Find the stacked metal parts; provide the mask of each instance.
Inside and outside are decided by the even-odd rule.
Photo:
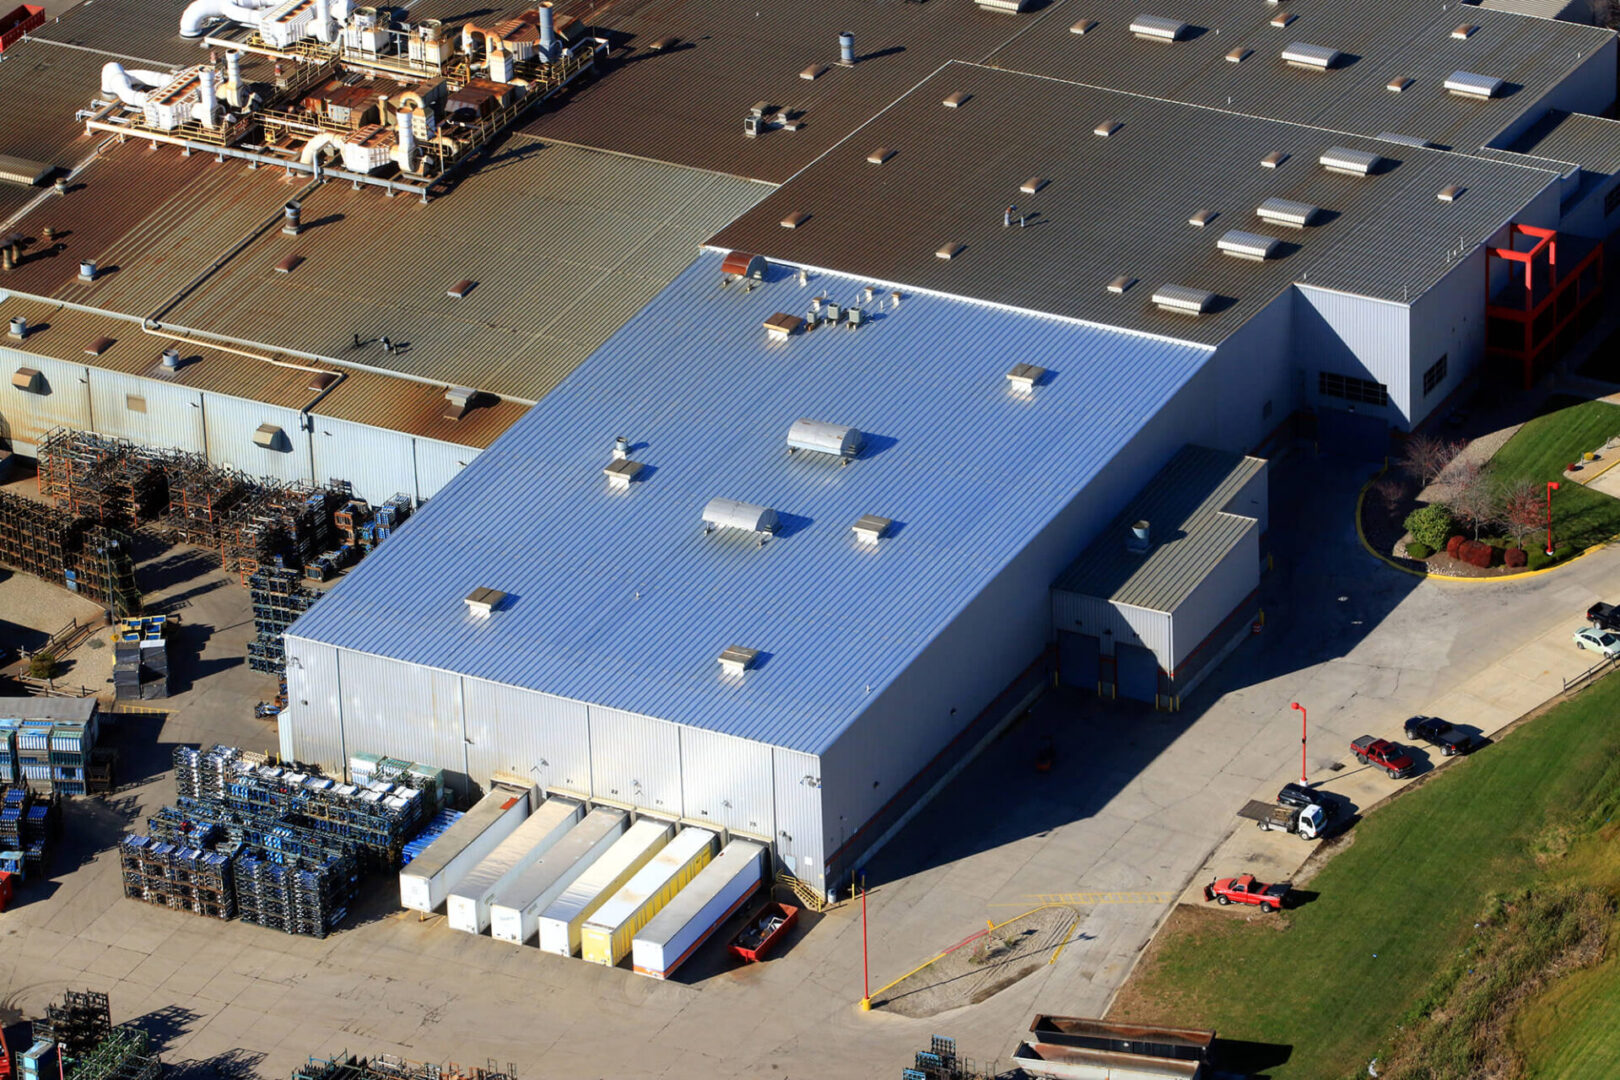
[[[119,700],[146,700],[166,698],[169,692],[169,669],[166,636],[169,624],[165,615],[125,618],[115,633],[115,659],[113,678],[115,698]]]
[[[169,505],[168,477],[157,455],[132,443],[58,428],[47,434],[38,451],[40,493],[58,507],[118,529],[127,529],[158,520]]]
[[[152,1048],[149,1034],[134,1025],[111,1025],[107,994],[67,991],[62,1002],[49,1005],[45,1017],[32,1022],[32,1043],[28,1050],[18,1055],[19,1075],[25,1080],[158,1080],[164,1070],[160,1058]]]
[[[0,872],[11,874],[21,881],[42,875],[48,862],[49,852],[60,831],[60,799],[54,796],[37,794],[26,787],[6,787],[0,795]]]
[[[464,1068],[454,1063],[417,1063],[385,1054],[367,1058],[348,1056],[323,1059],[311,1057],[307,1065],[294,1069],[290,1080],[516,1080],[515,1065],[509,1063],[502,1069],[491,1061],[484,1067]]]
[[[128,535],[76,511],[51,507],[7,492],[0,492],[0,564],[61,584],[96,603],[111,607],[119,616],[139,612],[140,598],[136,588]]]
[[[389,759],[389,766],[356,783],[341,783],[312,768],[271,765],[263,756],[217,745],[206,752],[180,746],[174,753],[177,800],[148,819],[148,835],[126,837],[121,845],[125,896],[222,919],[234,917],[288,933],[322,937],[342,922],[366,872],[398,869],[408,844],[439,811],[444,789],[440,770]]]
[[[88,772],[94,758],[94,750],[99,731],[98,713],[92,709],[86,720],[0,719],[0,782],[20,783],[40,792],[67,795],[87,794],[89,789]]]

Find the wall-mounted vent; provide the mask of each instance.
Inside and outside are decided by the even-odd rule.
[[[1039,177],[1031,177],[1022,183],[1019,189],[1022,193],[1029,194],[1033,194],[1037,193],[1049,183],[1045,178]]]
[[[1136,283],[1137,279],[1129,275],[1119,275],[1109,281],[1106,287],[1108,292],[1118,295],[1124,293]]]
[[[259,447],[272,450],[282,450],[289,444],[283,428],[273,424],[266,423],[260,425],[253,434],[253,442]]]
[[[1440,201],[1447,202],[1453,202],[1457,200],[1466,189],[1458,185],[1449,185],[1437,192],[1437,197]]]
[[[935,253],[938,258],[945,260],[951,260],[961,253],[965,245],[958,242],[948,242],[937,249]]]
[[[1231,50],[1225,54],[1226,61],[1234,63],[1242,63],[1252,54],[1253,50],[1246,47],[1238,47]]]
[[[1465,40],[1473,35],[1479,28],[1476,24],[1463,23],[1454,28],[1450,36],[1454,39]]]
[[[1300,227],[1310,226],[1321,213],[1320,207],[1307,203],[1274,197],[1267,199],[1257,207],[1257,215],[1269,223]]]
[[[147,413],[147,402],[145,397],[140,395],[126,394],[125,404],[128,411],[143,414]]]
[[[1152,300],[1155,305],[1164,310],[1185,314],[1201,315],[1211,311],[1217,299],[1215,292],[1174,284],[1166,284],[1161,286],[1153,293]]]
[[[967,103],[971,99],[973,95],[967,92],[957,91],[948,95],[942,100],[942,104],[946,107],[951,108],[959,108]]]
[[[28,367],[20,367],[11,375],[11,385],[18,390],[28,393],[39,394],[43,389],[43,378],[39,370]]]
[[[1424,138],[1389,132],[1382,132],[1375,137],[1380,140],[1410,146],[1425,148],[1438,148],[1438,145]]]
[[[626,458],[614,458],[603,470],[611,487],[615,489],[627,489],[643,469],[642,463]]]
[[[1226,231],[1218,241],[1218,249],[1229,256],[1257,261],[1262,261],[1275,258],[1282,243],[1278,238],[1236,229]]]
[[[893,523],[891,519],[873,514],[867,514],[860,517],[851,528],[857,540],[861,543],[875,545],[886,536]]]
[[[117,342],[111,337],[102,336],[97,338],[84,348],[85,354],[93,356],[97,356],[101,355]]]
[[[1096,20],[1090,19],[1082,19],[1071,25],[1070,32],[1079,35],[1084,35],[1096,28],[1098,24]]]
[[[885,147],[878,147],[869,154],[866,159],[869,163],[882,165],[895,156],[896,151],[891,148]]]
[[[737,645],[732,645],[725,648],[717,658],[724,676],[737,678],[741,677],[755,664],[759,655],[759,650]]]
[[[1030,393],[1038,386],[1048,371],[1043,367],[1026,363],[1017,363],[1005,375],[1012,389],[1019,392]]]
[[[1219,216],[1219,211],[1208,209],[1199,209],[1192,214],[1188,220],[1188,224],[1198,227],[1205,227]]]
[[[785,216],[780,223],[783,228],[796,229],[800,227],[808,221],[811,215],[807,212],[803,211],[794,211]]]
[[[469,387],[453,387],[446,390],[444,396],[446,404],[441,413],[442,418],[448,420],[459,420],[473,407],[479,392]]]
[[[1392,92],[1400,93],[1411,87],[1415,81],[1412,78],[1403,76],[1397,76],[1389,81],[1386,85],[1386,89]]]
[[[1172,42],[1181,40],[1191,29],[1187,23],[1171,18],[1144,14],[1137,17],[1130,23],[1129,29],[1132,34],[1142,39]]]
[[[722,265],[722,274],[737,277],[745,277],[757,280],[763,280],[768,272],[768,263],[762,256],[740,251],[732,251],[724,259]]]
[[[865,441],[860,429],[801,417],[791,425],[787,437],[787,446],[790,453],[806,451],[836,456],[847,461],[857,457]]]
[[[1483,99],[1494,98],[1501,93],[1505,85],[1504,80],[1494,77],[1459,71],[1453,73],[1445,80],[1444,89],[1455,95]]]
[[[706,525],[706,531],[717,529],[734,529],[747,532],[762,533],[773,533],[779,526],[778,516],[774,509],[727,498],[710,499],[703,509],[702,518]]]
[[[1285,28],[1297,19],[1297,16],[1291,13],[1284,12],[1274,16],[1269,20],[1269,24],[1275,28]]]
[[[786,340],[791,336],[799,331],[803,325],[803,319],[798,316],[780,312],[772,315],[764,321],[763,325],[770,339],[781,341]]]
[[[1274,151],[1265,155],[1261,160],[1262,167],[1274,169],[1278,167],[1289,159],[1290,155],[1288,153],[1280,151]]]
[[[1094,129],[1094,134],[1103,137],[1110,137],[1122,128],[1122,123],[1115,120],[1105,120],[1097,125]]]
[[[479,617],[487,617],[499,609],[506,598],[506,594],[501,591],[486,587],[477,587],[463,599],[471,615]]]
[[[1343,60],[1343,54],[1338,50],[1330,47],[1304,43],[1294,42],[1282,51],[1281,58],[1290,65],[1318,70],[1328,70],[1339,66]]]
[[[1319,162],[1324,169],[1330,172],[1351,175],[1368,176],[1377,172],[1385,165],[1385,159],[1376,153],[1342,147],[1332,147],[1320,156]]]

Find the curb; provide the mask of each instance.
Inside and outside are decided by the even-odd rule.
[[[1366,537],[1362,523],[1362,514],[1365,497],[1372,484],[1387,472],[1387,466],[1360,488],[1355,508],[1355,523],[1358,539],[1366,552],[1393,569],[1424,580],[1458,584],[1487,585],[1530,578],[1554,572],[1573,564],[1588,555],[1606,548],[1607,542],[1592,545],[1574,557],[1553,566],[1511,574],[1488,577],[1457,577],[1415,570],[1396,561],[1373,548]]]

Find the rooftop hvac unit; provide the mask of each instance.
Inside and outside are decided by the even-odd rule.
[[[1297,42],[1289,45],[1282,51],[1281,58],[1290,65],[1320,70],[1328,70],[1336,67],[1343,61],[1343,55],[1339,50],[1329,47]]]
[[[1137,17],[1132,21],[1129,27],[1131,33],[1139,38],[1172,42],[1180,40],[1190,28],[1187,23],[1170,18],[1144,14]]]
[[[717,658],[725,676],[740,677],[755,664],[759,655],[759,650],[737,645],[732,645],[725,648]]]
[[[1379,171],[1385,165],[1385,159],[1376,153],[1341,147],[1333,147],[1326,151],[1318,161],[1326,171],[1344,174],[1367,176]]]
[[[876,545],[880,539],[884,538],[892,526],[892,519],[872,514],[867,514],[861,516],[852,526],[852,531],[858,541],[864,544]]]
[[[857,457],[865,440],[860,429],[802,417],[791,424],[787,437],[789,454],[802,450],[837,456],[847,461]]]
[[[1257,215],[1269,223],[1299,227],[1309,227],[1321,212],[1320,207],[1307,203],[1274,197],[1267,199],[1257,207]]]
[[[1015,365],[1006,373],[1006,377],[1011,387],[1015,390],[1026,393],[1032,392],[1039,384],[1046,374],[1046,368],[1022,362]]]
[[[1175,284],[1166,284],[1161,286],[1153,293],[1152,300],[1155,305],[1164,310],[1183,314],[1202,315],[1211,310],[1217,298],[1213,292]]]
[[[1218,249],[1229,256],[1259,261],[1263,261],[1275,257],[1282,241],[1273,237],[1240,230],[1228,230],[1218,241]]]
[[[706,523],[706,531],[712,531],[717,528],[725,528],[757,533],[773,533],[779,526],[778,516],[774,509],[727,498],[713,498],[704,506],[701,519]]]
[[[506,594],[501,591],[486,587],[477,587],[463,599],[470,613],[478,617],[487,617],[498,609],[506,598]]]
[[[1445,90],[1455,95],[1483,99],[1494,98],[1500,94],[1505,85],[1504,81],[1500,78],[1457,71],[1446,79],[1444,85]]]

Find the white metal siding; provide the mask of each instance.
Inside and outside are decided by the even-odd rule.
[[[1259,534],[1264,535],[1269,529],[1269,465],[1259,469],[1248,479],[1240,490],[1223,509],[1228,512],[1256,518],[1259,528]]]
[[[145,445],[200,453],[205,451],[202,396],[198,391],[158,380],[98,369],[88,369],[92,413],[100,433],[127,439]],[[144,412],[130,409],[128,399],[133,396],[144,401]]]
[[[1099,638],[1102,643],[1102,655],[1111,655],[1116,644],[1136,645],[1151,649],[1167,666],[1171,648],[1171,620],[1168,614],[1125,605],[1117,605],[1105,599],[1052,590],[1052,624],[1057,630],[1088,634]]]
[[[230,397],[210,395],[203,402],[209,456],[214,463],[240,469],[252,476],[274,477],[285,480],[314,480],[307,433],[301,429],[301,414],[297,411]],[[292,449],[288,451],[270,450],[254,444],[254,434],[259,426],[268,423],[281,428]]]
[[[344,649],[339,658],[346,746],[349,754],[364,752],[383,754],[440,767],[459,778],[466,775],[467,761],[459,676]]]
[[[596,798],[630,804],[675,817],[682,816],[680,741],[677,726],[664,721],[628,712],[591,705],[588,709],[591,743],[592,793]]]
[[[772,838],[775,818],[771,748],[765,744],[690,727],[679,727],[684,816],[750,835]]]
[[[1485,350],[1485,248],[1479,248],[1469,255],[1413,306],[1411,323],[1412,353],[1410,395],[1414,405],[1410,422],[1418,424],[1442,403],[1480,363]],[[1447,377],[1425,396],[1422,382],[1426,371],[1444,354],[1447,358]]]
[[[1174,614],[1174,654],[1158,654],[1160,667],[1172,673],[1259,585],[1259,527],[1255,526],[1247,531],[1241,539],[1180,604]]]
[[[1205,399],[1216,429],[1202,444],[1245,454],[1261,443],[1297,406],[1294,393],[1295,345],[1293,330],[1293,299],[1286,290],[1237,330],[1220,345],[1210,363],[1193,379],[1193,389]]]
[[[415,470],[410,437],[404,434],[317,416],[311,438],[313,453],[313,472],[319,483],[334,479],[349,480],[356,495],[376,505],[400,492],[415,497]]]
[[[1325,290],[1296,283],[1297,299],[1294,305],[1294,341],[1306,372],[1306,400],[1320,408],[1346,410],[1351,404],[1358,415],[1381,416],[1394,425],[1405,426],[1411,407],[1410,309],[1407,305]],[[1323,371],[1382,383],[1388,389],[1389,405],[1385,408],[1318,394],[1318,374]]]
[[[62,426],[90,431],[92,418],[86,370],[83,366],[21,352],[0,345],[0,438],[9,439],[15,451],[28,455],[36,454],[39,440],[53,428]],[[42,374],[44,394],[24,392],[11,385],[11,377],[21,367],[33,368]]]
[[[429,499],[440,490],[477,456],[479,451],[475,448],[418,438],[413,440],[416,469],[416,495],[419,501]]]
[[[561,790],[585,796],[591,793],[590,738],[585,704],[474,678],[462,678],[466,730],[468,771],[474,782],[486,785],[492,773],[501,772],[518,775],[550,791]]]
[[[816,756],[776,747],[772,749],[775,794],[776,840],[778,853],[786,869],[818,888],[826,887],[824,857],[831,849],[823,843],[822,763]]]
[[[299,761],[318,764],[342,776],[347,761],[337,655],[335,647],[297,639],[287,639],[288,712],[279,723],[284,753]]]

